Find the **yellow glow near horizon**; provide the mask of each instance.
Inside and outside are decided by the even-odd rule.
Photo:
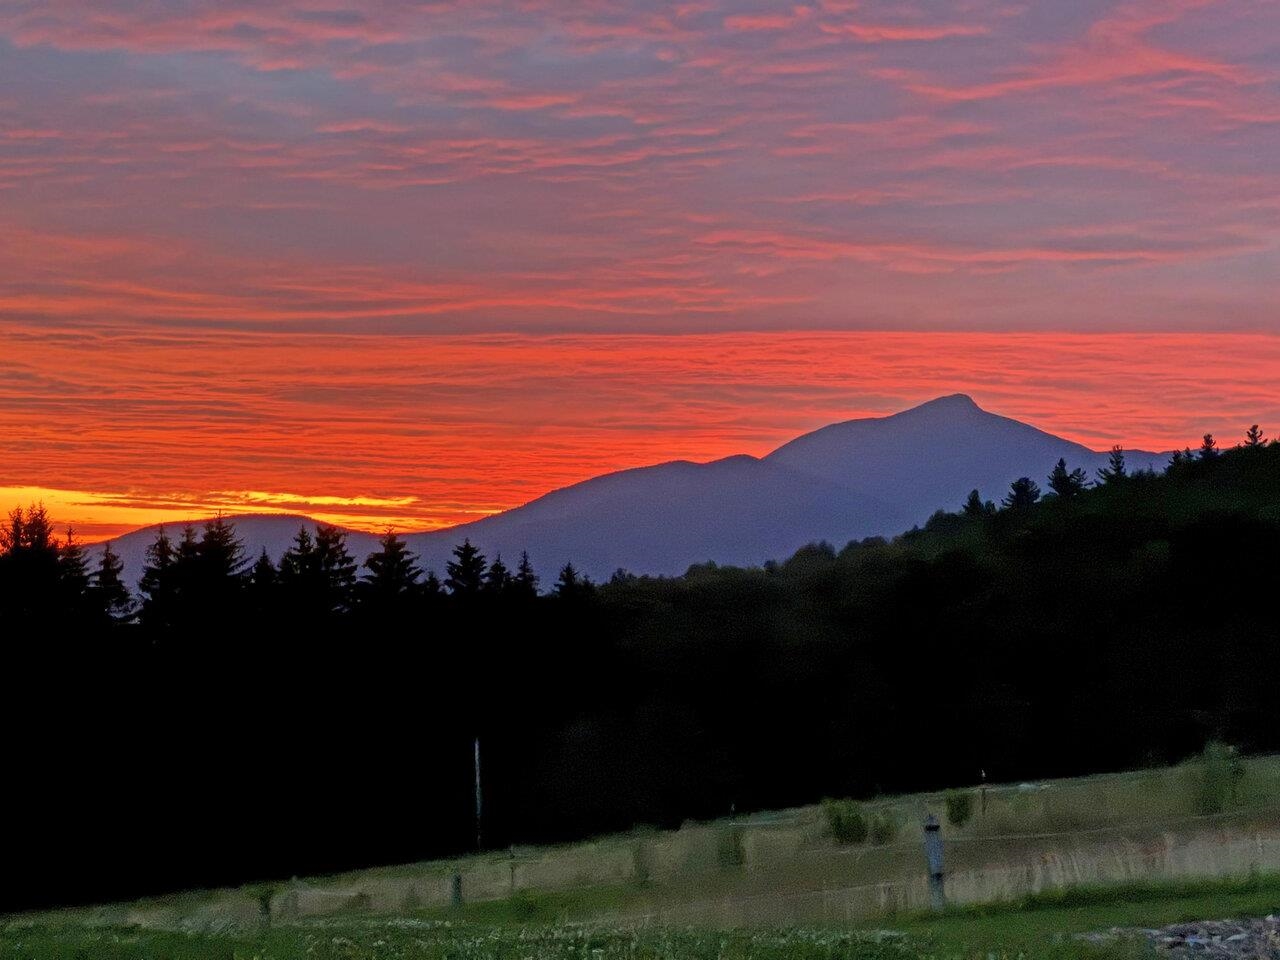
[[[257,491],[216,491],[205,496],[140,494],[133,492],[91,492],[32,486],[0,486],[0,504],[5,510],[43,503],[60,532],[71,528],[79,540],[89,543],[107,540],[142,527],[160,524],[181,525],[201,522],[218,514],[265,514],[284,515],[302,513],[318,521],[370,532],[381,532],[389,528],[403,532],[440,528],[448,524],[424,523],[422,517],[407,509],[417,503],[416,498],[343,497]],[[334,508],[367,508],[370,512],[346,511]],[[497,510],[476,511],[477,515],[489,515]]]

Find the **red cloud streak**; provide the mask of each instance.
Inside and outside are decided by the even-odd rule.
[[[11,330],[0,367],[0,488],[31,487],[83,493],[61,512],[91,536],[107,536],[132,525],[215,509],[303,511],[376,530],[389,523],[403,529],[450,524],[518,505],[551,489],[604,472],[676,458],[708,459],[742,452],[762,454],[801,432],[841,419],[885,414],[943,393],[967,391],[983,406],[1101,449],[1117,443],[1150,449],[1180,448],[1211,429],[1229,444],[1253,421],[1280,430],[1280,337],[1261,335],[879,332],[633,336],[623,335],[422,337],[101,332],[51,337],[38,330]]]

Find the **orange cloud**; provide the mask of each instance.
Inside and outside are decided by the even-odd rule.
[[[0,501],[44,500],[87,537],[107,537],[126,527],[217,512],[303,512],[366,529],[439,527],[518,505],[549,490],[607,471],[676,458],[708,459],[740,452],[762,454],[803,431],[849,417],[884,414],[941,394],[964,390],[992,409],[1102,449],[1116,442],[1151,449],[1179,448],[1211,429],[1227,443],[1253,421],[1280,428],[1280,404],[1270,387],[1280,369],[1280,337],[1264,335],[870,332],[808,332],[665,336],[572,335],[448,337],[198,333],[160,337],[128,329],[56,338],[35,330],[10,331],[0,370]]]

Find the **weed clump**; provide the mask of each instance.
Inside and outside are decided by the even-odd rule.
[[[962,827],[971,819],[973,812],[973,795],[969,791],[950,791],[945,797],[946,817],[949,824],[958,827]]]
[[[837,843],[844,845],[862,843],[866,841],[869,835],[869,825],[868,820],[860,804],[855,801],[847,799],[840,800],[828,798],[822,801],[822,807],[827,823],[828,832]]]
[[[1196,809],[1200,814],[1209,815],[1221,813],[1230,806],[1238,803],[1240,783],[1245,774],[1245,767],[1235,748],[1217,741],[1210,741],[1205,747],[1199,759],[1193,776]]]
[[[717,858],[720,869],[727,871],[735,869],[744,865],[746,857],[743,842],[743,830],[741,826],[734,825],[718,828],[716,834]]]
[[[881,811],[874,815],[871,819],[869,827],[869,834],[871,842],[876,845],[884,845],[894,842],[898,837],[900,826],[898,820],[889,813]]]

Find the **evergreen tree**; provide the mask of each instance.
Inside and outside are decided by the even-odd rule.
[[[1211,460],[1217,458],[1219,453],[1215,439],[1211,433],[1206,433],[1203,438],[1202,444],[1199,450],[1199,458],[1202,460]]]
[[[133,611],[134,601],[123,579],[124,563],[114,551],[112,542],[108,541],[104,545],[97,568],[94,573],[91,587],[92,601],[96,611],[109,620],[116,621],[128,620]]]
[[[486,572],[483,588],[484,592],[497,596],[507,594],[510,590],[512,578],[509,568],[503,562],[499,553]]]
[[[0,551],[7,556],[21,547],[24,536],[24,511],[19,507],[13,509],[8,516],[6,526],[0,530]]]
[[[1074,499],[1088,487],[1087,473],[1080,468],[1068,471],[1065,458],[1060,458],[1049,477],[1049,486],[1060,501],[1066,501]]]
[[[445,584],[452,595],[471,596],[478,594],[482,588],[486,566],[486,558],[466,538],[463,543],[455,547],[453,553],[454,559],[446,564],[447,577]]]
[[[1013,482],[1009,493],[1003,498],[1002,503],[1005,508],[1012,509],[1025,509],[1035,504],[1041,497],[1040,487],[1030,477],[1021,477]]]
[[[139,588],[143,597],[141,615],[143,623],[149,626],[166,626],[171,622],[176,601],[176,585],[177,551],[162,525],[158,530],[156,538],[147,548],[145,565]]]
[[[1246,431],[1246,436],[1245,447],[1252,449],[1257,449],[1266,445],[1266,439],[1258,424],[1254,424]]]
[[[1103,484],[1111,484],[1119,482],[1127,478],[1126,458],[1123,447],[1115,444],[1110,451],[1108,466],[1098,470],[1098,477]]]
[[[264,546],[262,551],[249,572],[248,576],[249,584],[254,591],[260,594],[265,594],[274,590],[279,580],[279,574]]]
[[[346,533],[330,525],[317,525],[314,540],[305,527],[300,528],[291,545],[282,558],[280,568],[281,588],[289,607],[312,619],[323,619],[351,610],[359,566],[346,547]]]
[[[197,587],[200,577],[200,552],[199,539],[194,527],[188,523],[184,528],[175,551],[175,557],[172,571],[176,610],[190,603],[190,599],[197,591]]]
[[[234,582],[243,574],[245,566],[243,544],[236,536],[234,526],[220,515],[206,523],[196,549],[202,580],[214,588]]]
[[[74,537],[74,531],[68,527],[66,538],[58,547],[58,582],[63,602],[79,609],[85,604],[89,588],[89,578],[86,559],[83,547]]]
[[[422,586],[422,591],[423,595],[426,599],[431,600],[443,596],[444,592],[443,585],[433,569],[427,573]]]
[[[983,518],[993,515],[996,511],[994,503],[990,501],[983,501],[978,490],[974,489],[970,493],[962,508],[963,515],[972,518]]]
[[[11,511],[7,525],[0,533],[0,614],[13,636],[35,637],[31,631],[47,617],[50,610],[65,611],[65,599],[62,595],[64,569],[60,549],[45,507],[41,504]]]
[[[314,582],[316,568],[315,549],[313,541],[305,526],[301,526],[291,545],[282,556],[279,571],[280,580],[285,589],[291,592],[300,592],[304,586]]]
[[[579,599],[588,595],[594,590],[594,584],[587,578],[579,574],[575,567],[571,563],[567,563],[561,570],[553,592],[559,598],[569,600]]]
[[[532,566],[527,551],[522,551],[521,558],[512,581],[512,595],[528,599],[532,599],[538,595],[538,589],[539,579]]]
[[[246,592],[250,607],[250,614],[256,624],[262,627],[269,623],[274,627],[274,621],[280,612],[282,592],[279,585],[280,579],[279,572],[264,546],[257,559],[246,575]]]
[[[380,549],[367,557],[365,563],[368,573],[362,578],[362,588],[367,602],[376,604],[405,598],[411,594],[421,574],[414,555],[409,552],[407,544],[392,531],[388,531],[379,539]]]
[[[342,613],[350,608],[357,579],[358,564],[350,555],[346,546],[346,532],[331,525],[319,525],[317,529],[314,550],[314,566],[318,601],[325,613]]]

